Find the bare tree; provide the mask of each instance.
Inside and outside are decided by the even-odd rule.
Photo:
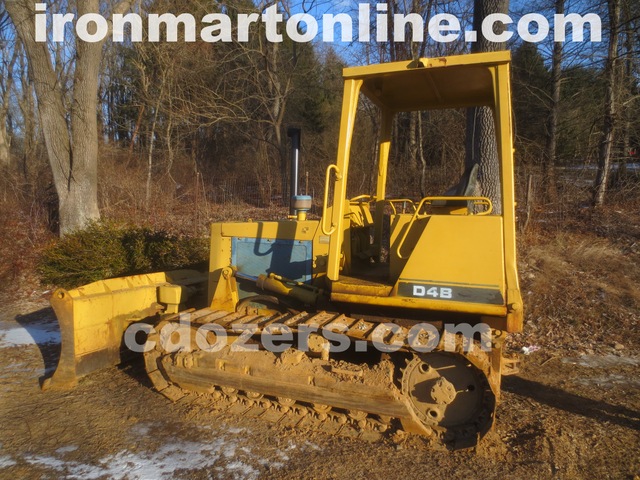
[[[563,47],[562,42],[556,41],[553,46],[552,57],[551,86],[551,97],[548,124],[547,136],[543,161],[543,178],[542,178],[544,194],[549,201],[554,202],[557,198],[556,180],[555,173],[558,123],[561,95]],[[563,15],[565,9],[564,0],[556,0],[555,5],[555,11],[557,15]]]
[[[17,57],[17,50],[14,48],[9,61],[2,67],[5,71],[4,81],[0,83],[0,98],[2,102],[0,106],[0,166],[8,167],[10,164],[10,157],[11,135],[7,128],[7,121],[9,116],[10,98],[13,88],[13,72]]]
[[[8,20],[6,12],[0,6],[0,74],[0,167],[8,167],[10,163],[11,132],[7,128],[7,122],[10,118],[10,100],[14,83],[14,70],[18,56],[18,50],[15,43],[9,36],[5,34]]]
[[[21,170],[25,180],[29,179],[30,172],[32,165],[37,142],[37,115],[34,97],[34,87],[33,83],[29,77],[27,62],[22,45],[18,44],[16,48],[19,48],[19,57],[20,95],[17,101],[23,121],[23,145]]]
[[[75,47],[75,62],[72,89],[72,101],[70,109],[65,108],[64,93],[55,70],[59,65],[53,66],[47,42],[36,42],[34,2],[26,0],[6,0],[6,7],[25,49],[37,97],[39,116],[59,203],[60,234],[64,235],[100,218],[97,196],[98,131],[97,124],[98,96],[98,79],[100,71],[102,42],[92,43],[77,41]],[[100,0],[78,0],[77,5],[77,14],[100,13]],[[121,1],[113,8],[113,13],[123,13],[130,8],[130,1]]]
[[[621,138],[622,154],[612,183],[620,184],[625,182],[627,175],[627,162],[632,161],[640,134],[640,130],[638,126],[637,105],[640,99],[639,90],[640,86],[637,81],[639,71],[637,45],[637,32],[640,25],[640,8],[637,4],[633,5],[630,0],[624,0],[621,6],[620,33],[624,38],[620,41],[623,50],[619,55],[622,61],[620,67],[619,96],[621,131]]]
[[[606,89],[605,93],[604,110],[604,122],[601,142],[599,147],[598,164],[597,173],[594,186],[593,204],[596,208],[603,205],[605,197],[610,167],[611,155],[612,147],[614,139],[614,133],[616,110],[615,100],[616,74],[616,61],[618,53],[619,27],[620,8],[619,0],[608,0],[609,29],[610,29],[607,58],[605,68]]]

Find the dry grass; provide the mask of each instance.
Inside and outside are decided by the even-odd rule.
[[[39,283],[35,268],[38,258],[45,244],[53,238],[53,234],[46,229],[46,223],[41,215],[33,214],[20,208],[14,201],[0,202],[0,301],[6,301],[7,299],[26,298],[39,295],[38,288]]]
[[[558,229],[542,222],[520,236],[520,262],[521,286],[525,300],[526,312],[525,332],[515,337],[516,345],[534,344],[546,349],[577,353],[611,353],[617,346],[628,352],[640,347],[639,325],[640,321],[640,221],[637,205],[613,206],[600,212],[576,215]]]
[[[146,226],[175,233],[188,233],[207,236],[210,222],[223,221],[243,221],[249,218],[260,219],[272,219],[281,218],[289,210],[275,198],[267,208],[259,208],[260,202],[247,203],[251,200],[256,200],[257,192],[242,179],[227,178],[226,184],[232,187],[225,196],[220,195],[219,177],[210,175],[206,179],[203,174],[198,172],[191,159],[177,157],[170,174],[166,172],[166,165],[159,164],[154,168],[148,203],[146,193],[147,169],[145,162],[138,159],[133,161],[117,150],[106,152],[100,166],[100,176],[99,201],[102,215],[104,219]]]

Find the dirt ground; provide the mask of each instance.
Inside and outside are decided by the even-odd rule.
[[[173,404],[151,389],[140,363],[111,368],[83,378],[75,389],[62,392],[41,392],[40,379],[54,370],[59,352],[59,335],[55,318],[45,299],[34,293],[35,297],[5,307],[0,315],[0,440],[0,478],[156,479],[163,478],[359,479],[416,478],[563,478],[640,479],[640,356],[619,344],[593,354],[567,356],[562,349],[531,348],[520,375],[505,378],[495,429],[474,450],[451,452],[428,450],[420,438],[389,436],[376,443],[360,440],[292,430],[257,419],[224,416],[211,412],[195,411],[185,402]]]

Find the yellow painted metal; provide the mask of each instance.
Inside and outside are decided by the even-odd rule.
[[[376,191],[376,216],[374,230],[374,242],[375,254],[379,257],[381,253],[383,230],[383,219],[386,194],[386,188],[388,161],[391,143],[391,134],[393,122],[393,116],[394,112],[384,107],[381,112],[381,129],[378,149],[379,149]]]
[[[255,238],[310,241],[316,237],[319,223],[317,220],[309,220],[301,222],[292,220],[284,220],[285,221],[262,222],[233,222],[220,224],[220,232],[223,237],[238,237]]]
[[[334,284],[332,300],[352,303],[393,307],[445,311],[487,315],[507,316],[507,306],[503,300],[500,304],[476,301],[456,301],[426,296],[422,298],[398,296],[399,284],[436,285],[440,288],[464,289],[470,292],[471,298],[489,295],[493,297],[500,296],[504,299],[506,294],[505,273],[505,263],[501,246],[503,235],[501,218],[497,216],[476,216],[434,215],[421,218],[411,222],[412,214],[398,214],[392,220],[390,262],[390,272],[396,279],[392,288],[366,282],[345,284],[343,280]],[[405,238],[405,248],[412,247],[411,253],[405,259],[397,255],[399,239]],[[412,231],[406,232],[410,224]]]
[[[208,297],[209,303],[213,300],[219,281],[222,269],[231,266],[231,237],[222,235],[222,228],[223,224],[219,223],[212,223],[210,227],[210,252],[209,267],[208,290]]]
[[[496,67],[494,71],[494,82],[496,105],[494,110],[496,119],[495,124],[499,126],[496,130],[502,173],[503,216],[504,222],[504,245],[505,267],[507,290],[507,304],[509,308],[508,327],[509,331],[521,331],[523,326],[523,311],[516,264],[515,211],[515,198],[514,171],[512,133],[510,78],[509,64],[505,63]]]
[[[508,331],[521,330],[522,310],[515,260],[515,206],[511,114],[509,83],[510,52],[493,52],[351,68],[344,70],[344,92],[340,134],[336,162],[327,168],[322,220],[315,223],[304,221],[230,223],[212,225],[210,299],[217,290],[221,270],[232,265],[232,238],[250,238],[308,240],[313,242],[313,280],[316,284],[325,274],[334,301],[470,313],[507,318]],[[425,197],[419,204],[409,204],[411,214],[398,213],[396,206],[400,200],[385,198],[392,127],[396,112],[405,111],[466,107],[487,106],[494,110],[501,167],[503,211],[501,215],[491,215],[492,203],[485,197]],[[379,106],[381,114],[377,164],[377,183],[375,196],[359,196],[356,203],[346,197],[351,143],[361,93]],[[383,242],[385,206],[390,204],[392,209],[388,276],[378,282],[351,282],[346,278],[356,275],[352,262],[368,257],[379,258]],[[412,298],[398,292],[401,281],[440,285],[439,289],[458,284],[473,301],[459,301],[428,298]],[[368,245],[367,227],[373,224],[373,244]],[[481,206],[482,210],[466,208],[471,202]],[[373,219],[368,205],[376,207]],[[220,286],[223,293],[229,286]]]
[[[331,297],[334,301],[354,304],[398,308],[403,308],[423,310],[429,310],[491,316],[504,317],[508,314],[506,307],[498,305],[490,305],[481,303],[463,302],[443,302],[437,303],[433,301],[408,297],[391,296],[383,297],[378,297],[374,295],[354,294],[348,294],[338,291],[332,293]],[[375,288],[373,287],[363,287],[360,292],[364,291],[368,288]]]
[[[348,68],[344,70],[344,79],[363,81],[362,92],[376,104],[392,111],[414,111],[441,108],[456,108],[481,105],[494,106],[494,83],[491,72],[496,67],[507,64],[510,60],[510,53],[504,51],[433,58],[425,58],[410,62],[393,62],[382,64]]]
[[[335,181],[332,210],[331,211],[331,224],[336,226],[335,232],[330,236],[329,253],[327,268],[327,277],[331,280],[337,280],[339,276],[341,260],[342,243],[344,230],[343,223],[344,223],[343,214],[345,210],[347,179],[344,173],[348,171],[351,144],[354,128],[360,89],[363,81],[359,79],[346,79],[344,84],[343,103],[340,133],[336,166],[339,172],[343,172]]]
[[[234,311],[239,299],[237,284],[234,274],[235,273],[232,267],[224,267],[212,272],[212,279],[211,284],[215,285],[215,289],[213,293],[213,297],[209,303],[212,308],[229,311],[230,312]]]
[[[392,213],[394,215],[398,214],[398,207],[395,205],[402,205],[402,212],[399,213],[405,213],[405,209],[410,209],[412,213],[416,211],[416,205],[412,199],[404,198],[394,198],[390,199],[386,199],[384,203],[391,207]]]
[[[279,294],[286,297],[291,297],[296,299],[307,305],[316,305],[322,291],[316,287],[310,286],[300,282],[293,281],[286,279],[281,276],[272,273],[268,275],[259,275],[256,285],[264,290]]]
[[[181,300],[183,296],[183,287],[179,285],[168,284],[158,286],[157,296],[158,298],[158,302],[166,306],[164,312],[169,314],[178,313]]]
[[[59,322],[62,340],[61,354],[58,366],[52,378],[48,379],[44,387],[56,387],[65,388],[75,385],[78,377],[104,367],[119,363],[121,359],[120,352],[124,332],[130,324],[161,312],[177,312],[179,307],[190,294],[191,285],[204,282],[206,278],[202,273],[190,270],[154,273],[102,280],[72,290],[58,289],[52,294],[51,303]]]
[[[390,244],[389,267],[389,275],[390,279],[397,280],[408,259],[408,255],[402,255],[403,246],[408,250],[413,250],[417,242],[422,234],[428,218],[423,217],[416,219],[415,214],[395,214],[390,217]]]
[[[372,199],[368,194],[360,197],[353,198],[349,200],[347,213],[345,215],[349,218],[351,227],[367,227],[374,224],[370,209],[369,204]]]
[[[503,235],[501,218],[497,216],[475,216],[433,215],[428,218],[421,234],[401,273],[396,285],[402,280],[427,282],[445,285],[463,285],[471,287],[485,287],[497,290],[504,296],[505,292],[505,276],[503,251],[501,247]]]
[[[328,229],[325,224],[327,219],[331,220],[328,214],[328,203],[330,190],[331,180],[331,173],[334,172],[337,180],[341,178],[340,171],[336,165],[331,164],[326,168],[325,185],[323,203],[323,220],[321,223],[321,227],[323,234],[328,235],[333,234],[336,230],[337,224],[332,223]]]
[[[399,239],[396,245],[394,245],[394,252],[399,259],[406,259],[401,252],[408,233],[411,229],[413,223],[419,218],[423,208],[426,205],[431,205],[435,202],[454,202],[459,201],[471,203],[475,206],[481,206],[486,209],[481,212],[474,215],[487,215],[491,213],[492,209],[492,204],[489,198],[483,197],[424,197],[419,203],[414,212],[403,234]],[[447,214],[452,215],[470,214],[468,206],[460,209],[452,208],[446,211]],[[446,207],[437,207],[440,208],[448,208]],[[425,214],[422,213],[423,219]]]

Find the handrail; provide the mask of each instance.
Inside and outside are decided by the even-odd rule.
[[[399,202],[405,203],[409,203],[411,208],[415,209],[416,208],[414,203],[413,200],[406,198],[400,198],[396,199],[385,199],[384,201],[388,203],[391,207],[393,211],[393,214],[396,215],[397,213],[396,206],[395,208],[394,202],[401,203]]]
[[[474,197],[452,196],[439,196],[437,197],[424,197],[419,203],[407,226],[403,235],[398,244],[396,251],[398,258],[405,259],[409,257],[403,257],[401,253],[401,249],[413,224],[418,217],[419,213],[425,204],[431,204],[435,201],[461,201],[474,202],[474,205],[486,205],[487,210],[475,215],[489,215],[494,208],[490,199],[486,197]]]
[[[474,205],[483,205],[487,209],[481,212],[475,213],[472,215],[489,215],[493,210],[493,205],[491,201],[488,197],[476,196],[435,196],[433,197],[426,197],[420,202],[425,201],[425,204],[431,204],[435,201],[442,201],[446,202],[455,201],[474,202]]]
[[[403,235],[398,244],[396,252],[399,259],[405,259],[409,257],[403,257],[401,253],[401,249],[404,243],[413,224],[417,217],[426,197],[420,201],[420,202],[407,226]]]
[[[325,224],[327,215],[329,188],[330,175],[332,170],[335,170],[336,174],[336,179],[340,179],[340,174],[339,169],[336,164],[332,164],[327,167],[325,178],[325,184],[322,215],[321,228],[323,235],[330,235],[334,233],[336,229],[336,226],[333,222],[331,225],[330,231],[325,228]],[[335,198],[334,201],[335,204]]]
[[[371,201],[375,200],[375,196],[368,194],[362,194],[357,196],[350,199],[349,200],[350,203],[356,202],[361,203],[363,202],[361,201],[367,199],[367,202],[371,202]]]

